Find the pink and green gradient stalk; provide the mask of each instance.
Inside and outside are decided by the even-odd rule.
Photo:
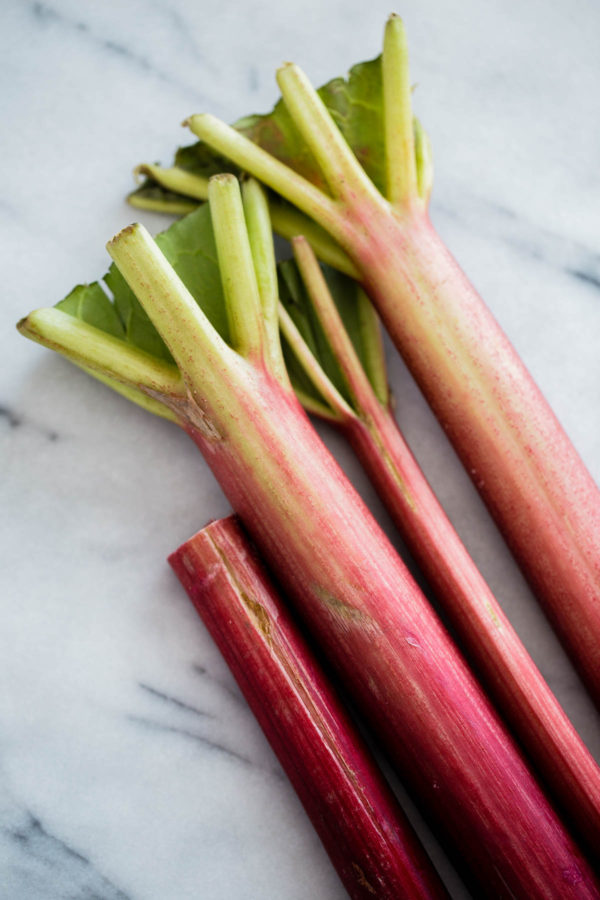
[[[288,112],[320,167],[329,189],[326,193],[235,131],[209,115],[192,116],[187,123],[198,137],[270,186],[322,226],[346,252],[395,342],[490,510],[596,702],[600,705],[600,492],[512,346],[434,230],[427,211],[431,174],[429,157],[416,155],[406,40],[401,20],[393,15],[386,26],[382,63],[387,174],[387,198],[380,194],[363,171],[316,92],[298,67],[288,64],[279,71],[278,80]]]
[[[299,236],[293,240],[295,258],[309,298],[325,337],[345,379],[350,399],[349,405],[329,381],[283,310],[280,325],[287,341],[322,396],[335,426],[346,436],[389,511],[407,545],[434,590],[440,604],[495,702],[564,810],[568,812],[582,839],[596,851],[600,844],[600,769],[583,743],[478,570],[437,499],[398,428],[388,398],[380,400],[364,370],[308,242]]]

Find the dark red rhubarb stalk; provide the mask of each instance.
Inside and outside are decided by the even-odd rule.
[[[196,135],[247,171],[254,174],[326,229],[348,254],[390,334],[444,428],[592,694],[600,707],[600,492],[514,349],[434,230],[427,215],[428,192],[422,189],[430,168],[428,154],[416,159],[406,39],[401,19],[392,16],[386,28],[382,61],[384,130],[387,185],[385,197],[372,185],[318,95],[298,67],[288,64],[278,72],[278,81],[287,110],[322,172],[328,187],[327,193],[212,116],[193,116],[187,122]]]
[[[412,829],[384,781],[372,757],[291,618],[235,516],[211,523],[180,547],[169,560],[224,657],[258,721],[292,783],[351,898],[388,900],[448,897]]]
[[[317,261],[306,239],[299,237],[293,240],[295,259],[306,289],[306,297],[296,299],[296,304],[310,303],[346,383],[349,403],[335,390],[284,308],[281,312],[281,327],[286,340],[327,405],[327,415],[350,442],[396,524],[406,544],[434,590],[440,604],[499,709],[584,840],[595,851],[600,847],[600,770],[517,635],[450,522],[398,428],[387,396],[380,400],[365,371],[347,331]]]
[[[194,440],[273,573],[300,610],[307,625],[355,703],[381,739],[402,778],[439,829],[471,883],[485,896],[534,898],[600,897],[594,876],[539,787],[471,672],[395,551],[331,455],[318,438],[288,383],[277,341],[277,300],[265,245],[272,240],[266,205],[260,206],[256,184],[246,185],[247,234],[236,178],[219,175],[210,182],[209,201],[229,321],[230,345],[219,336],[147,232],[139,225],[126,228],[109,243],[109,253],[167,345],[179,372],[179,381],[153,364],[123,341],[110,341],[96,328],[71,325],[62,339],[59,309],[32,313],[19,325],[25,334],[59,349],[80,363],[163,405]],[[75,331],[84,338],[89,355],[83,353]]]

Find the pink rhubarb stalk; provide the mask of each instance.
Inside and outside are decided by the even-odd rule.
[[[251,215],[254,199],[247,188],[249,243],[236,178],[218,175],[210,184],[209,200],[233,346],[220,338],[147,232],[140,226],[129,226],[108,244],[110,254],[167,345],[179,371],[180,383],[146,370],[140,357],[140,374],[132,385],[131,352],[123,342],[110,341],[112,366],[103,372],[165,405],[197,445],[279,583],[288,592],[353,701],[380,738],[402,778],[453,851],[455,860],[481,895],[502,898],[599,898],[600,890],[592,872],[558,818],[479,685],[397,554],[331,455],[318,438],[287,381],[275,340],[264,337],[267,325],[277,327],[277,300],[258,238],[264,217]],[[22,331],[41,341],[48,317],[33,313],[21,323]],[[130,375],[122,373],[116,344],[123,345]],[[91,350],[99,357],[103,351],[96,341]],[[88,358],[87,367],[101,366]]]
[[[293,239],[294,253],[312,307],[346,382],[350,404],[335,390],[283,310],[281,314],[281,327],[286,340],[304,366],[307,375],[322,394],[332,421],[349,441],[394,520],[404,540],[436,594],[438,600],[497,705],[560,804],[574,822],[583,840],[592,848],[600,848],[600,770],[502,610],[445,513],[398,428],[388,398],[380,401],[357,355],[310,245],[303,237]]]
[[[235,516],[211,523],[180,547],[169,560],[224,657],[258,721],[296,791],[350,896],[359,900],[395,900],[400,897],[415,900],[448,897],[410,825],[400,809],[366,747],[272,585],[262,565]]]
[[[378,192],[361,167],[316,92],[298,67],[288,64],[277,73],[282,96],[293,121],[321,169],[330,192],[323,191],[235,131],[209,115],[193,116],[187,121],[195,134],[285,197],[329,232],[350,258],[390,334],[444,428],[597,703],[600,705],[600,492],[512,346],[434,230],[427,211],[431,172],[429,155],[416,158],[406,40],[401,20],[393,15],[386,28],[382,61],[387,182],[386,198]]]

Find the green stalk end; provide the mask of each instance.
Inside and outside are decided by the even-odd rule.
[[[169,349],[189,390],[196,401],[200,401],[207,392],[218,397],[223,374],[229,372],[237,356],[219,335],[145,228],[138,224],[126,227],[107,244],[108,251]]]
[[[208,179],[188,172],[176,166],[165,168],[155,164],[142,163],[134,169],[134,175],[138,181],[140,176],[145,176],[150,178],[164,189],[203,201],[208,199]]]
[[[415,116],[414,122],[415,156],[416,160],[418,191],[419,195],[426,205],[428,205],[433,183],[433,164],[431,143],[427,134],[419,121]]]
[[[263,187],[254,179],[249,179],[242,184],[243,205],[248,236],[261,304],[264,333],[264,356],[268,367],[283,386],[290,386],[279,340],[278,311],[279,298],[273,234],[267,198]]]
[[[286,106],[295,124],[317,160],[334,198],[343,202],[354,204],[362,199],[381,203],[382,197],[362,168],[320,97],[302,70],[294,64],[287,63],[277,71],[277,80]]]
[[[188,200],[184,197],[162,197],[157,190],[156,195],[148,193],[134,191],[126,197],[128,204],[137,209],[141,209],[147,211],[157,212],[175,216],[184,216],[197,209],[198,204],[192,200]]]
[[[230,330],[232,346],[243,356],[254,361],[263,358],[265,337],[262,316],[261,301],[238,180],[233,174],[223,174],[211,177],[209,184],[209,203]]]
[[[359,358],[358,354],[347,332],[337,307],[330,292],[318,262],[308,242],[302,237],[298,237],[293,240],[294,257],[311,303],[315,311],[324,334],[345,380],[354,408],[359,414],[372,406],[374,395],[373,388]]]
[[[384,126],[387,181],[387,198],[392,204],[400,206],[408,204],[418,196],[417,183],[417,170],[415,156],[411,91],[408,54],[408,45],[404,25],[400,17],[394,14],[388,20],[385,30],[382,61]]]
[[[32,340],[54,350],[103,381],[107,379],[131,390],[144,393],[162,402],[180,402],[186,395],[184,386],[176,366],[148,354],[113,336],[56,308],[44,308],[32,312],[16,325],[20,333]]]

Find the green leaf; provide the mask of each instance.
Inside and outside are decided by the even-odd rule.
[[[385,176],[382,76],[381,71],[381,56],[374,60],[357,64],[350,71],[347,79],[337,78],[331,81],[318,91],[345,138],[362,166],[380,192],[385,193]],[[293,154],[285,160],[295,169]]]
[[[122,322],[115,308],[98,282],[90,284],[76,286],[65,299],[55,305],[64,312],[116,337],[124,339],[124,331]]]
[[[154,356],[170,361],[171,357],[169,352],[144,310],[116,267],[112,265],[103,280],[114,299],[114,308],[122,323],[126,341],[136,347]]]
[[[385,191],[385,169],[381,56],[374,60],[354,65],[346,78],[338,77],[321,87],[318,92],[367,174],[381,191]],[[281,99],[270,114],[246,116],[233,125],[237,130],[321,188],[327,190],[325,182],[315,159],[293,123]],[[213,151],[201,141],[176,151],[175,165],[195,174],[206,177],[221,172],[240,172],[232,163]],[[176,194],[164,190],[150,178],[129,197],[135,205],[136,198],[150,197],[156,205],[160,196],[164,195],[165,204],[173,205]]]
[[[202,142],[198,142],[195,144],[182,147],[176,151],[174,164],[188,172],[208,178],[213,175],[228,172],[240,174],[239,168]]]

